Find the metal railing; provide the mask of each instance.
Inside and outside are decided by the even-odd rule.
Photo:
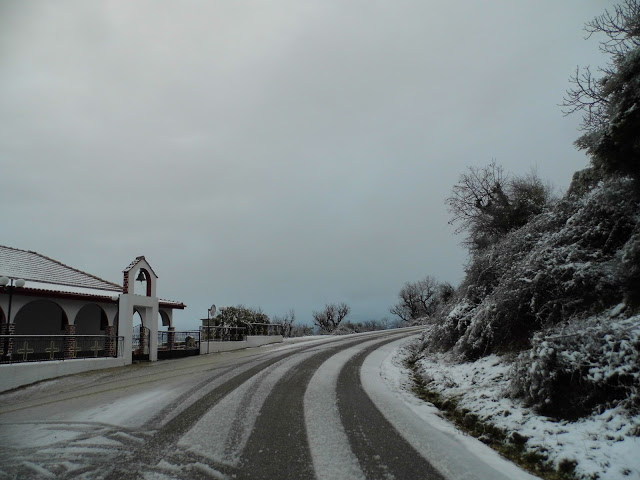
[[[183,331],[179,332],[163,331],[158,331],[158,350],[170,351],[173,350],[199,350],[200,345],[201,331]]]
[[[134,327],[132,335],[132,350],[134,356],[142,356],[149,355],[150,347],[150,329],[141,325],[138,325]]]
[[[248,327],[248,335],[257,336],[263,336],[282,335],[283,329],[283,325],[279,324],[261,323],[247,323]]]
[[[123,351],[124,337],[120,336],[88,335],[0,335],[0,363],[12,363],[35,362],[95,358],[121,357]]]
[[[215,326],[204,326],[200,328],[202,341],[244,341],[247,335],[254,336],[263,336],[282,335],[283,327],[281,324],[258,323],[244,323],[245,327],[237,327],[217,325]]]
[[[202,334],[201,337],[202,341],[244,341],[247,335],[245,327],[215,326],[203,326],[200,330]]]

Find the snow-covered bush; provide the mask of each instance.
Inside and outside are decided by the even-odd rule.
[[[453,348],[458,340],[465,332],[468,326],[468,313],[473,310],[475,304],[466,302],[464,298],[454,297],[454,303],[448,312],[444,312],[442,323],[437,325],[431,325],[431,328],[427,329],[423,332],[423,349],[434,351],[445,351]]]
[[[470,360],[484,355],[529,348],[533,333],[571,319],[585,318],[603,311],[624,301],[634,309],[640,304],[640,197],[635,180],[619,178],[603,181],[590,192],[580,197],[568,196],[552,211],[541,214],[491,247],[475,254],[467,268],[467,275],[457,294],[457,303],[441,316],[440,322],[430,335],[432,348],[447,350],[452,348]]]
[[[614,310],[612,316],[596,316],[584,321],[573,323],[566,327],[557,327],[535,335],[531,349],[520,354],[510,371],[510,396],[523,399],[540,413],[551,416],[572,419],[589,413],[595,408],[605,409],[612,406],[613,401],[635,412],[640,406],[640,315],[622,321],[610,318],[619,312]]]

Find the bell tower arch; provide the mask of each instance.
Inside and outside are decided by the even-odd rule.
[[[144,327],[149,328],[149,361],[157,360],[158,324],[157,320],[159,313],[159,300],[156,295],[156,286],[158,277],[143,255],[139,256],[123,271],[123,293],[120,297],[119,324],[119,332],[133,332],[133,320],[134,312],[138,312],[142,319]],[[132,341],[131,334],[125,336],[124,354],[127,358],[128,363],[131,363],[132,349]],[[137,280],[147,285],[142,294],[136,294],[134,285]]]

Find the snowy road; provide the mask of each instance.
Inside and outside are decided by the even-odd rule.
[[[391,360],[393,353],[415,331],[399,330],[330,338],[134,366],[61,378],[0,395],[0,478],[138,479],[196,478],[275,479],[520,479],[533,478],[497,457],[494,453],[442,425],[431,425],[421,406],[397,385],[401,376]]]

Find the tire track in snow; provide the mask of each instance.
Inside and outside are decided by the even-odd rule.
[[[238,354],[243,353],[242,358],[250,357],[240,362],[222,365],[205,363],[206,361],[198,361],[199,356],[173,360],[136,364],[104,370],[85,372],[61,378],[63,382],[58,379],[47,380],[6,392],[0,393],[8,402],[0,406],[0,415],[13,412],[57,403],[85,397],[96,396],[106,393],[156,383],[164,383],[168,380],[184,378],[186,375],[215,373],[220,370],[227,370],[243,364],[258,361],[255,356],[261,356],[260,352],[248,352],[256,349],[248,349],[231,352]],[[37,390],[39,386],[46,387],[49,384],[61,385],[52,393],[43,393]],[[303,348],[304,344],[299,347],[295,346],[290,348]],[[35,388],[37,393],[33,394]]]
[[[377,345],[388,340],[375,339],[344,350],[334,355],[323,363],[316,371],[308,384],[304,397],[304,412],[307,435],[317,480],[365,480],[366,477],[356,457],[351,448],[340,418],[336,397],[336,387],[339,374],[345,364],[361,350],[372,345]]]
[[[402,437],[383,415],[365,392],[362,386],[360,372],[363,363],[369,354],[388,343],[395,342],[397,338],[367,347],[347,362],[339,375],[337,385],[337,400],[341,418],[350,444],[367,478],[373,479],[402,480],[407,479],[444,480],[443,476],[428,462]]]
[[[308,383],[318,367],[338,351],[368,340],[368,338],[354,340],[324,349],[298,364],[285,375],[274,387],[264,404],[240,461],[240,468],[236,478],[240,479],[295,480],[314,479],[315,475],[307,438],[304,417],[304,394]]]
[[[323,363],[338,352],[383,336],[388,337],[388,332],[378,335],[373,335],[345,341],[324,349],[296,365],[277,383],[266,400],[241,458],[238,472],[234,478],[243,479],[261,479],[296,480],[315,479],[316,475],[306,431],[304,398],[310,380]]]
[[[178,446],[184,448],[188,451],[205,457],[219,463],[235,466],[239,463],[240,457],[267,397],[277,383],[294,365],[303,361],[315,354],[315,350],[301,352],[291,357],[281,360],[269,368],[262,371],[229,394],[204,415],[200,421],[179,440]]]
[[[304,363],[309,367],[308,372],[298,377],[309,380],[323,360],[308,366],[308,360],[321,354],[325,359],[343,349],[383,337],[388,337],[390,332],[376,332],[375,334],[319,341],[269,352],[258,352],[241,358],[239,363],[213,366],[191,362],[173,371],[169,362],[158,369],[152,367],[125,372],[125,378],[119,379],[109,374],[109,385],[98,384],[92,388],[82,388],[78,395],[70,391],[34,401],[19,392],[10,396],[20,398],[21,405],[11,405],[27,420],[28,408],[39,408],[40,422],[15,422],[33,425],[37,428],[52,428],[45,446],[37,447],[32,443],[25,443],[24,448],[7,445],[7,449],[0,448],[0,476],[16,474],[37,476],[33,471],[39,466],[58,478],[118,478],[256,478],[251,470],[239,470],[236,460],[249,458],[249,449],[242,446],[251,444],[251,426],[265,420],[272,410],[264,406],[273,392],[300,371],[301,366],[287,372],[284,363]],[[153,393],[153,382],[184,377],[184,382],[171,382],[179,390],[165,400],[154,403],[165,407],[152,412],[134,425],[120,415],[112,400],[97,402],[99,413],[94,419],[104,419],[106,413],[113,414],[116,425],[77,421],[92,415],[75,415],[71,409],[60,418],[69,417],[69,422],[49,421],[43,406],[91,395],[99,396],[103,392],[113,392],[113,398],[126,404],[133,401],[133,396]],[[215,458],[189,450],[179,440],[208,413],[230,395],[236,395],[239,403],[236,413],[229,419],[230,427],[224,441],[223,455],[234,460],[234,464],[218,463]],[[300,444],[308,451],[304,415],[304,380],[299,390],[290,389],[281,395],[298,395],[299,415],[290,419],[302,432]],[[262,478],[287,478],[286,469],[290,460],[290,452],[285,448],[274,475],[263,475]],[[309,476],[289,476],[297,479],[314,478],[312,462],[307,462]],[[269,435],[266,439],[268,447],[274,445],[278,439]],[[51,391],[51,385],[40,388],[45,394]],[[280,435],[288,435],[286,421]],[[152,375],[139,377],[142,370]],[[285,404],[278,408],[287,415]],[[251,415],[252,419],[244,420],[243,414]],[[113,413],[103,408],[110,405]]]
[[[34,385],[26,386],[11,392],[2,393],[10,397],[16,394],[20,399],[9,404],[0,406],[0,415],[57,403],[63,401],[68,401],[85,397],[96,396],[118,390],[125,390],[132,387],[137,387],[154,383],[163,383],[171,379],[184,377],[185,373],[194,374],[194,367],[186,366],[168,372],[164,370],[149,372],[142,375],[129,374],[115,380],[103,381],[99,377],[95,378],[90,382],[86,382],[77,387],[66,387],[48,395],[29,396],[21,399],[21,389],[27,390]],[[202,368],[203,372],[218,370],[222,367],[216,366],[212,368]],[[54,382],[55,380],[45,380],[41,383]],[[84,376],[91,372],[85,372],[77,375]],[[128,368],[128,366],[114,368]]]
[[[191,404],[197,401],[209,391],[220,385],[226,380],[241,372],[256,362],[254,358],[230,366],[218,368],[213,372],[208,372],[204,379],[175,399],[146,422],[143,428],[152,429],[168,421],[178,415]]]
[[[271,354],[269,359],[260,358],[242,368],[241,374],[234,370],[221,376],[215,381],[216,387],[206,394],[196,402],[188,406],[179,414],[173,417],[154,433],[152,437],[137,449],[128,453],[125,457],[116,461],[117,465],[104,477],[108,480],[117,480],[136,479],[141,477],[142,472],[153,470],[157,464],[167,456],[167,452],[177,450],[179,440],[212,408],[225,397],[235,390],[248,380],[264,370],[271,367],[278,362],[304,351],[303,347],[278,355]],[[239,472],[232,468],[219,468],[224,466],[214,462],[213,465],[224,472],[228,472],[240,478],[244,472]],[[345,341],[340,340],[338,346],[333,347],[332,351],[342,348]],[[358,339],[350,343],[360,342],[368,340]],[[323,348],[322,344],[313,349],[318,350]],[[283,478],[278,475],[269,478]],[[299,398],[302,404],[302,391]]]
[[[283,359],[296,354],[297,350],[273,357],[266,361],[260,361],[257,365],[251,366],[240,373],[231,372],[219,378],[216,387],[176,416],[155,432],[153,436],[119,465],[104,477],[108,480],[140,479],[142,472],[159,463],[165,456],[165,452],[174,450],[180,438],[185,434],[215,405],[223,398],[259,372]]]
[[[41,439],[47,439],[43,444],[30,447],[0,447],[0,478],[43,478],[48,476],[52,478],[75,478],[104,467],[113,459],[143,443],[148,436],[143,432],[98,422],[23,422],[3,424],[5,434],[9,429],[22,428],[37,429]],[[86,477],[93,478],[93,474]]]

